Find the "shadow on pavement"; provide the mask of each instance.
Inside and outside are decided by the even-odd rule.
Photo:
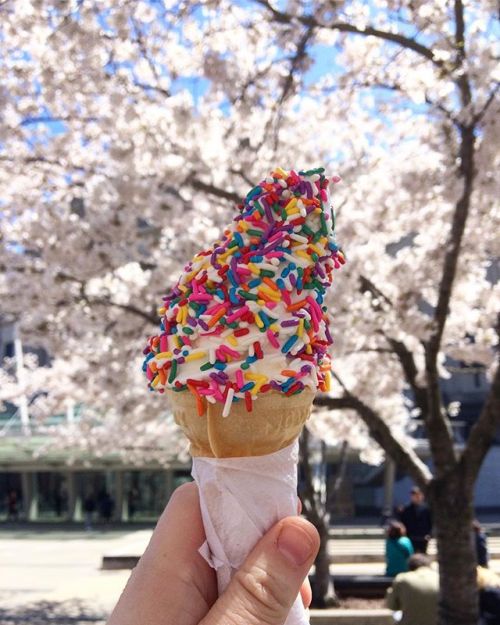
[[[23,606],[18,606],[11,608],[0,608],[0,625],[85,625],[90,624],[105,625],[105,621],[107,617],[102,611],[97,611],[84,602],[77,600],[72,601],[56,602],[41,601]]]

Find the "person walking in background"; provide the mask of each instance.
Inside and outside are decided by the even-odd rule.
[[[479,592],[480,616],[480,625],[500,625],[500,577],[489,569],[481,566],[477,566],[477,581]]]
[[[407,536],[411,540],[415,553],[427,553],[428,544],[432,530],[432,519],[430,511],[428,507],[424,502],[424,496],[420,488],[415,486],[410,491],[411,500],[409,504],[404,507],[399,516],[399,519],[406,528]]]
[[[476,518],[472,524],[474,535],[475,544],[477,559],[477,564],[481,567],[487,568],[489,556],[488,557],[487,539],[486,535],[483,530],[478,520]]]
[[[402,611],[401,625],[436,625],[438,613],[439,579],[438,572],[431,568],[431,561],[426,555],[419,553],[411,556],[408,562],[409,571],[396,576],[393,582],[392,587],[388,589],[386,596],[386,603],[388,608],[394,611]]]
[[[386,531],[385,553],[386,559],[386,576],[394,577],[400,573],[408,571],[408,560],[414,552],[413,546],[406,534],[406,529],[402,523],[394,520],[388,524]]]

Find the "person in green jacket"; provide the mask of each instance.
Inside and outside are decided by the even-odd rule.
[[[391,587],[387,590],[386,603],[391,610],[402,612],[402,618],[399,625],[436,625],[438,613],[439,579],[438,572],[432,568],[430,559],[425,554],[413,554],[409,560],[409,571],[396,576]]]
[[[406,531],[405,527],[401,522],[395,521],[391,521],[386,528],[386,541],[385,545],[386,567],[386,576],[394,577],[400,573],[408,571],[408,560],[414,552],[413,546],[410,540],[406,535]]]

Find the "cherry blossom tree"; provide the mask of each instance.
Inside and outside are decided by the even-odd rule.
[[[27,363],[23,384],[4,384],[5,400],[24,390],[31,396],[44,389],[29,407],[35,419],[63,410],[69,401],[85,407],[84,419],[65,433],[65,444],[84,444],[101,450],[133,445],[147,455],[161,432],[167,432],[163,454],[177,453],[180,444],[173,429],[166,429],[162,399],[145,391],[141,350],[158,323],[157,308],[187,257],[214,240],[245,192],[274,166],[324,166],[344,179],[334,192],[338,238],[349,259],[334,283],[330,300],[334,337],[334,386],[330,395],[318,398],[319,411],[310,428],[331,442],[346,440],[376,462],[383,449],[425,489],[436,518],[441,584],[440,625],[470,625],[477,622],[474,555],[470,541],[473,485],[500,420],[500,382],[498,370],[499,294],[494,278],[499,256],[497,183],[498,105],[493,51],[495,4],[488,1],[401,0],[285,2],[249,1],[161,2],[8,1],[1,3],[0,176],[0,290],[2,314],[18,322],[25,344],[45,346],[51,356],[50,367]],[[448,376],[447,359],[481,364],[492,388],[464,450],[456,451],[438,380]],[[417,414],[424,420],[433,460],[433,472],[419,459],[405,434],[409,416]],[[319,515],[317,523],[324,528],[327,517]]]

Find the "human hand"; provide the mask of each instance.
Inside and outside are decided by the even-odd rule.
[[[215,572],[198,553],[198,549],[205,540],[196,484],[185,484],[176,490],[158,523],[147,549],[134,570],[107,625],[283,625],[289,611],[299,592],[306,607],[311,603],[311,592],[309,584],[305,579],[319,548],[319,535],[312,525],[300,517],[289,517],[280,521],[267,532],[254,548],[223,594],[217,599],[217,584]]]

